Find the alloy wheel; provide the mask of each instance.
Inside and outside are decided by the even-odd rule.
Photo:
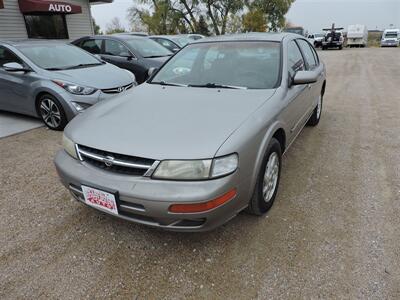
[[[262,189],[264,201],[267,202],[271,201],[272,198],[275,192],[277,186],[279,175],[279,158],[277,153],[276,152],[272,152],[269,157],[266,168],[264,176],[263,185],[263,191]]]
[[[61,122],[61,114],[60,110],[57,105],[54,101],[48,98],[44,98],[41,102],[40,106],[40,110],[41,116],[43,120],[46,124],[47,125],[52,128],[56,128],[60,126]]]

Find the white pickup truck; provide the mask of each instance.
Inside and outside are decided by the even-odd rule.
[[[400,38],[400,29],[386,29],[383,34],[382,36],[381,43],[381,47],[392,46],[397,47],[399,46]]]

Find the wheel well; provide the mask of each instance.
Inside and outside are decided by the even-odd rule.
[[[285,131],[281,128],[274,133],[273,138],[277,139],[280,144],[282,152],[282,154],[285,150],[286,144],[286,136]]]
[[[324,96],[325,92],[326,85],[326,81],[324,81],[322,88],[322,92],[321,90],[322,96]]]

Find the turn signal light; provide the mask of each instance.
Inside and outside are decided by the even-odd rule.
[[[169,211],[173,213],[196,213],[208,211],[215,208],[220,206],[229,201],[235,197],[237,193],[236,189],[231,190],[225,194],[215,199],[205,202],[201,203],[189,204],[174,204],[169,207]]]

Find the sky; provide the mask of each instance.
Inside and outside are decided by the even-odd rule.
[[[339,27],[346,27],[351,24],[362,24],[366,25],[368,29],[383,29],[388,28],[392,23],[395,28],[400,28],[400,0],[296,0],[290,9],[287,15],[287,20],[294,24],[303,26],[305,29],[311,32],[319,32],[323,28],[330,27],[333,22]],[[127,18],[127,10],[136,0],[114,0],[113,4],[92,5],[92,15],[103,30],[113,17],[119,17],[123,25],[129,29],[129,22]]]

